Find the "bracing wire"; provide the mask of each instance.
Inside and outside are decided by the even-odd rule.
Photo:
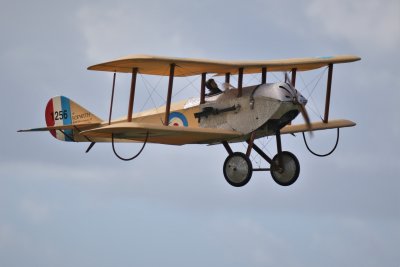
[[[185,79],[189,82],[188,83],[187,85],[183,87],[178,91],[174,94],[173,95],[172,97],[175,97],[182,92],[187,88],[190,86],[193,86],[194,87],[193,83],[199,78],[197,78],[192,81],[188,79]]]
[[[305,82],[301,74],[299,72],[299,76],[304,86],[304,90],[306,90],[308,94],[307,98],[310,99],[313,106],[308,106],[308,107],[316,116],[321,118],[322,119],[321,113],[313,97],[313,94],[318,85],[325,73],[327,69],[328,68],[324,68],[319,74],[315,75],[313,79],[307,84]],[[313,87],[310,92],[309,87],[309,86],[314,83],[314,87]]]
[[[150,99],[155,109],[156,108],[157,110],[157,106],[154,99],[153,100],[152,96],[154,92],[164,101],[164,97],[163,99],[156,90],[157,87],[161,80],[163,76],[161,76],[161,77],[157,83],[156,86],[153,87],[150,83],[150,82],[147,81],[141,73],[141,75],[143,82],[144,85],[149,95],[147,99],[143,105],[142,106],[140,110],[142,111]],[[152,89],[150,93],[150,89],[147,87],[151,87]]]
[[[282,81],[282,79],[277,76],[274,72],[270,72],[274,78],[278,81]]]

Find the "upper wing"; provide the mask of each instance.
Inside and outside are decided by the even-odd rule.
[[[190,127],[168,126],[145,123],[125,122],[105,126],[81,132],[81,134],[90,138],[93,137],[111,138],[112,133],[116,139],[126,139],[138,141],[144,141],[148,134],[148,142],[155,143],[175,145],[211,143],[220,142],[226,140],[230,140],[242,136],[242,134],[238,132],[221,129],[199,128]]]
[[[340,120],[330,120],[330,121],[326,123],[322,122],[315,122],[311,123],[311,127],[313,131],[332,129],[338,128],[351,127],[356,125],[356,123],[349,120],[345,120],[344,119]],[[289,134],[309,131],[308,126],[305,124],[298,124],[296,125],[288,125],[282,128],[281,130],[281,134]]]
[[[228,61],[200,59],[165,57],[146,55],[132,55],[91,66],[87,69],[91,70],[117,72],[131,73],[133,68],[138,68],[140,73],[153,75],[168,76],[170,64],[176,64],[175,75],[181,77],[186,76],[199,75],[203,73],[210,73],[225,74],[223,73],[237,74],[239,68],[244,68],[244,74],[258,73],[262,72],[262,68],[267,68],[267,71],[291,71],[294,67],[299,71],[305,71],[320,68],[331,64],[352,62],[360,60],[360,57],[349,55],[322,57],[298,58],[293,59],[273,60],[239,61]]]

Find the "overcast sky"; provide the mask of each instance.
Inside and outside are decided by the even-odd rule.
[[[39,1],[0,0],[0,66],[1,84],[0,113],[2,124],[0,147],[0,266],[307,266],[400,266],[400,155],[400,112],[398,108],[400,96],[399,54],[400,38],[400,2],[396,0],[278,1],[161,1]],[[342,130],[338,150],[328,158],[316,158],[307,151],[300,135],[283,137],[283,148],[296,154],[302,166],[299,180],[291,187],[282,187],[274,183],[269,173],[254,173],[251,181],[243,188],[233,188],[223,179],[222,166],[227,155],[222,146],[172,146],[148,145],[140,158],[132,162],[122,162],[114,157],[110,145],[98,144],[86,155],[87,144],[62,143],[47,133],[19,134],[15,130],[44,126],[44,108],[49,98],[58,95],[68,96],[102,118],[107,118],[112,74],[86,71],[88,66],[130,54],[143,54],[235,60],[246,59],[271,59],[352,54],[362,57],[362,61],[334,66],[331,118],[348,118],[358,123],[356,127]],[[129,77],[122,75],[117,81],[115,116],[126,114]],[[318,152],[328,151],[335,142],[335,132],[317,132],[309,144]],[[318,110],[323,110],[325,73],[308,106],[317,110],[309,113],[317,120]],[[147,98],[144,82],[140,76],[136,112]],[[117,145],[121,154],[130,155],[139,150],[138,145]],[[177,89],[191,82],[199,87],[199,78],[177,80]],[[198,94],[198,89],[190,85],[179,97]],[[271,157],[276,151],[274,139],[265,148]],[[299,76],[306,80],[321,75],[320,71]],[[307,89],[300,77],[297,86],[308,97]],[[163,79],[157,92],[162,96],[166,93]],[[268,78],[279,80],[283,75],[278,73]],[[246,77],[245,81],[254,84],[255,77]],[[236,145],[235,150],[244,150],[243,145]],[[157,79],[144,77],[155,84]]]

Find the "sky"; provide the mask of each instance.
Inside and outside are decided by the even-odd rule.
[[[400,260],[400,190],[399,121],[400,77],[398,69],[400,38],[400,2],[395,0],[279,1],[262,0],[239,1],[163,1],[159,0],[109,1],[39,1],[0,0],[0,71],[1,83],[0,114],[3,127],[0,136],[0,266],[322,266],[400,266]],[[84,153],[88,144],[60,142],[47,133],[20,134],[16,130],[44,126],[44,108],[50,98],[57,95],[66,95],[103,119],[107,119],[113,74],[87,71],[88,66],[130,54],[151,54],[169,56],[236,60],[271,59],[352,54],[363,58],[357,63],[334,65],[330,118],[344,118],[356,121],[358,126],[341,130],[339,147],[331,157],[315,158],[306,149],[300,135],[283,137],[283,148],[296,154],[301,164],[300,177],[293,186],[282,187],[274,183],[269,173],[254,173],[250,182],[242,188],[231,187],[223,178],[222,167],[227,154],[222,146],[191,145],[178,147],[148,144],[140,158],[132,162],[122,162],[114,156],[109,144],[96,144],[88,154]],[[113,117],[126,115],[129,77],[118,76]],[[321,154],[334,146],[335,131],[317,132],[309,141],[312,148]],[[323,109],[325,77],[314,91],[308,107],[313,119],[318,121],[317,111]],[[159,82],[155,77],[139,77],[135,110],[146,107],[147,93],[144,78],[154,85]],[[176,80],[177,90],[192,82],[177,98],[198,95],[199,78]],[[311,79],[321,74],[321,69],[312,74],[298,74],[297,86],[307,97],[310,90],[301,79]],[[134,144],[119,144],[116,149],[128,157],[141,147]],[[272,138],[261,141],[270,157],[277,152]],[[166,82],[164,78],[159,84],[157,102],[162,104]],[[279,80],[283,74],[268,75],[269,80]],[[253,76],[244,78],[250,84],[259,78]],[[238,143],[233,149],[244,152],[244,146]]]

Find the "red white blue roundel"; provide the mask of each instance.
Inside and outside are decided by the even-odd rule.
[[[171,112],[169,116],[169,125],[172,126],[181,126],[186,127],[188,126],[188,122],[186,118],[182,113],[178,112]]]

